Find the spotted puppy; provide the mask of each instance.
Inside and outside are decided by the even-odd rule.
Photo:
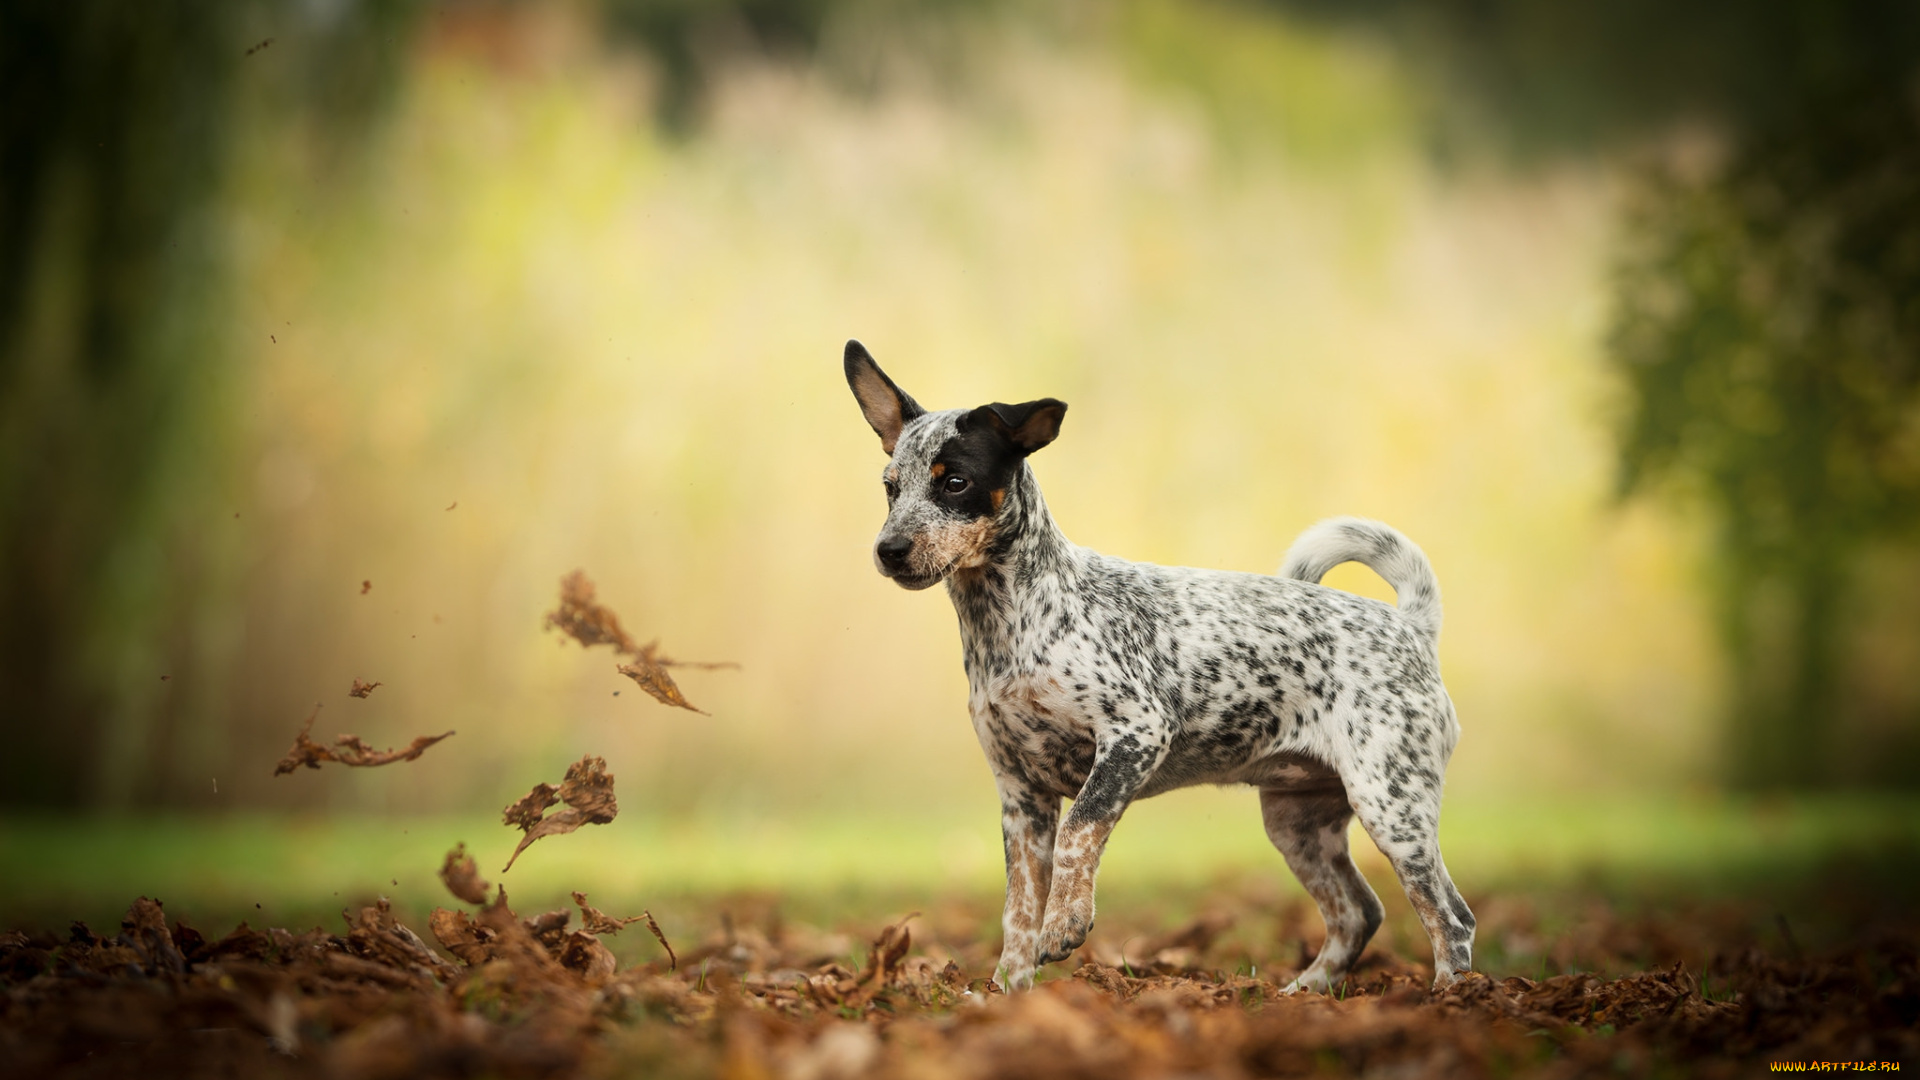
[[[1267,834],[1317,903],[1328,928],[1325,947],[1288,989],[1325,990],[1344,976],[1382,920],[1383,907],[1350,858],[1347,824],[1355,814],[1393,866],[1432,940],[1436,988],[1470,968],[1474,919],[1446,871],[1436,839],[1444,771],[1459,730],[1436,664],[1440,606],[1436,579],[1421,549],[1384,524],[1349,518],[1320,523],[1299,537],[1278,576],[1157,566],[1109,557],[1068,542],[1050,516],[1026,459],[1057,436],[1067,406],[1055,399],[929,413],[893,383],[858,341],[848,342],[843,360],[848,383],[891,460],[882,476],[890,509],[873,551],[881,575],[915,591],[944,581],[959,616],[972,721],[996,780],[1002,806],[1007,875],[1003,950],[995,978],[1003,988],[1030,987],[1037,965],[1067,958],[1094,924],[1094,878],[1109,834],[1130,802],[1186,785],[1244,783],[1258,788]],[[1398,608],[1316,584],[1329,569],[1350,559],[1370,566],[1397,589]],[[1074,800],[1062,821],[1061,798]]]

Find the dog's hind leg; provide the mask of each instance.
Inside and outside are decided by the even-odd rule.
[[[1439,793],[1437,789],[1419,794],[1408,793],[1398,800],[1356,795],[1352,805],[1363,826],[1391,864],[1430,937],[1434,963],[1434,989],[1441,989],[1453,983],[1458,975],[1471,969],[1475,918],[1448,874],[1438,844]]]
[[[1325,943],[1310,967],[1285,988],[1289,992],[1301,990],[1324,992],[1344,976],[1383,921],[1383,905],[1352,861],[1347,831],[1352,814],[1343,791],[1294,792],[1281,789],[1260,789],[1262,813],[1268,837],[1316,903],[1328,928]]]

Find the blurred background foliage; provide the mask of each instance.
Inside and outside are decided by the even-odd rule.
[[[1457,799],[1912,783],[1920,757],[1920,563],[1914,551],[1920,256],[1915,70],[1920,14],[1900,3],[1527,4],[1512,0],[1002,2],[957,0],[109,3],[21,0],[0,19],[0,677],[7,685],[0,796],[10,808],[320,808],[440,812],[500,805],[587,751],[609,757],[628,807],[661,813],[936,812],[990,805],[945,600],[895,591],[870,570],[881,458],[839,378],[839,343],[861,336],[900,383],[933,407],[1056,394],[1074,406],[1064,438],[1035,461],[1057,516],[1075,541],[1139,559],[1269,571],[1299,528],[1336,512],[1387,518],[1428,549],[1449,596],[1442,657],[1467,731],[1451,775]],[[539,624],[564,572],[583,566],[636,635],[682,658],[739,660],[743,669],[682,679],[708,717],[666,712]],[[316,701],[318,726],[390,745],[451,727],[461,733],[410,766],[269,777]],[[1333,583],[1390,595],[1351,566]],[[345,696],[354,677],[384,684],[366,701]]]

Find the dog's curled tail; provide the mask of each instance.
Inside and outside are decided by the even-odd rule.
[[[1325,574],[1340,564],[1354,560],[1369,567],[1395,589],[1398,608],[1436,644],[1443,616],[1438,581],[1424,552],[1399,531],[1379,521],[1352,517],[1340,517],[1319,522],[1303,532],[1289,549],[1279,575],[1317,584]]]

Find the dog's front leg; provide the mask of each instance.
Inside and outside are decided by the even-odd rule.
[[[1012,775],[996,777],[1001,801],[1007,880],[1003,925],[1003,951],[994,979],[1003,990],[1025,989],[1032,985],[1043,917],[1046,910],[1053,874],[1053,856],[1060,811],[1060,796],[1043,791]]]
[[[1106,842],[1126,807],[1165,757],[1168,744],[1142,733],[1153,729],[1142,724],[1142,730],[1129,729],[1098,747],[1093,767],[1058,832],[1053,859],[1053,881],[1042,926],[1036,965],[1065,959],[1083,943],[1094,922],[1094,883]]]

